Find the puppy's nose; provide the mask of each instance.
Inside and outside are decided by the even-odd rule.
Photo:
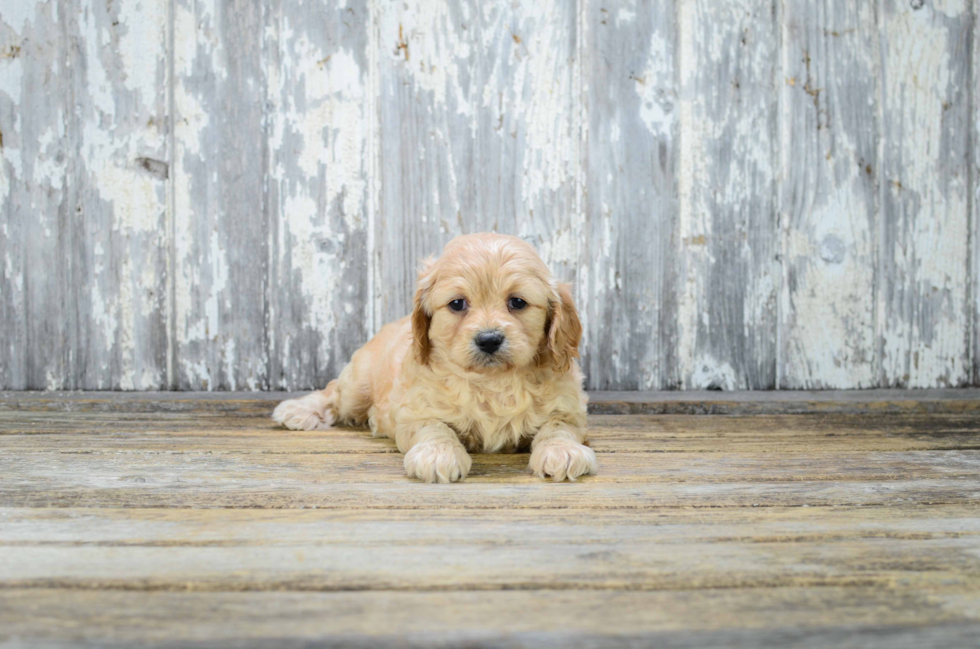
[[[506,338],[502,333],[495,331],[482,332],[475,337],[475,341],[480,350],[488,354],[493,354],[498,350]]]

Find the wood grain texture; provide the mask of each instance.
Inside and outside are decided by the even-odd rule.
[[[305,531],[303,541],[220,545],[161,543],[152,538],[137,543],[76,545],[21,543],[5,546],[0,562],[3,589],[40,587],[120,589],[133,584],[141,590],[239,591],[252,590],[334,591],[505,590],[634,589],[656,591],[729,588],[872,585],[887,586],[897,579],[908,578],[919,589],[956,584],[967,587],[970,581],[959,573],[976,565],[970,553],[977,548],[980,534],[976,529],[924,539],[889,538],[883,543],[873,536],[811,541],[797,538],[792,542],[762,538],[666,541],[649,534],[647,526],[637,525],[621,530],[623,538],[603,541],[588,533],[584,541],[544,539],[534,541],[489,543],[470,535],[464,537],[444,531],[439,542],[402,540],[396,527],[378,526],[376,539],[311,545]],[[552,531],[582,534],[572,526],[556,525]],[[397,562],[377,561],[378,556],[397,556]],[[434,538],[442,530],[421,528]],[[55,575],[50,567],[61,564]]]
[[[283,495],[311,483],[323,484],[323,490],[345,491],[345,485],[409,483],[402,469],[402,457],[386,444],[355,449],[348,443],[346,451],[325,451],[332,440],[306,440],[305,449],[292,444],[280,449],[269,446],[268,440],[247,436],[249,442],[259,441],[254,452],[244,454],[229,438],[219,438],[210,450],[203,443],[168,437],[158,443],[142,442],[136,434],[132,444],[121,446],[114,440],[81,440],[69,454],[14,443],[7,458],[7,478],[18,481],[21,491],[55,491],[78,488],[78,475],[99,476],[88,480],[88,491],[117,487],[124,490],[141,489],[150,497],[179,483],[190,494],[204,485],[226,492],[233,490],[256,492],[269,491],[268,480],[275,480],[275,491]],[[706,490],[745,482],[750,474],[754,483],[769,484],[794,480],[815,490],[830,482],[849,481],[871,489],[885,489],[881,483],[895,482],[901,491],[908,491],[900,484],[915,480],[948,481],[971,479],[980,468],[975,449],[895,451],[838,450],[826,445],[815,445],[816,458],[791,450],[785,439],[781,452],[759,458],[762,451],[744,444],[735,445],[729,457],[718,457],[707,450],[689,452],[669,447],[655,456],[643,452],[644,443],[629,448],[621,438],[618,444],[596,445],[596,452],[604,454],[601,474],[589,480],[589,485],[697,485]],[[503,481],[524,485],[541,484],[527,473],[527,455],[476,456],[467,483],[488,484]],[[66,445],[64,437],[46,438],[42,442]],[[219,470],[220,480],[212,477]]]
[[[379,5],[379,81],[381,210],[376,228],[380,262],[379,325],[409,313],[419,259],[440,252],[444,243],[457,234],[494,230],[517,235],[533,243],[561,280],[575,279],[583,233],[581,218],[573,210],[577,178],[579,134],[574,130],[579,101],[575,95],[576,15],[574,3],[553,1],[537,2],[484,3],[467,0],[421,0]]]
[[[975,6],[971,8],[973,23],[970,57],[971,85],[971,126],[969,134],[972,159],[968,161],[969,165],[968,171],[969,185],[968,196],[971,207],[969,237],[970,273],[967,284],[970,289],[969,299],[972,305],[972,333],[970,350],[972,361],[972,383],[976,384],[980,379],[980,298],[980,252],[978,252],[978,236],[980,236],[980,145],[980,68],[980,49],[977,45],[980,41],[980,12]]]
[[[851,642],[864,647],[941,647],[970,644],[980,628],[972,612],[978,602],[976,596],[952,588],[929,595],[871,587],[827,588],[704,590],[674,592],[584,591],[571,598],[566,591],[505,592],[361,593],[196,593],[84,591],[49,589],[15,589],[0,591],[4,638],[38,646],[63,646],[67,638],[101,646],[124,646],[135,642],[149,646],[172,646],[205,640],[209,646],[259,647],[274,644],[278,646],[373,647],[421,647],[441,643],[479,647],[574,647],[654,645],[660,647],[827,647]],[[781,611],[779,625],[773,628],[772,611]],[[35,624],[38,611],[45,611],[44,626]],[[509,621],[507,630],[497,628],[500,618]]]
[[[677,109],[674,4],[668,3],[589,3],[587,21],[588,118],[587,189],[588,246],[587,361],[584,367],[591,388],[658,389],[678,385],[665,376],[665,368],[677,365],[674,327],[670,324],[676,310],[671,252],[677,233],[676,169]]]
[[[776,346],[777,302],[780,273],[776,257],[779,248],[776,223],[774,139],[776,131],[775,72],[778,53],[778,31],[772,3],[760,0],[681,2],[678,13],[680,118],[678,183],[680,207],[678,238],[674,241],[677,263],[677,311],[674,317],[678,364],[668,370],[668,382],[684,388],[743,389],[768,389],[776,386]]]
[[[882,3],[880,26],[883,96],[882,115],[881,206],[883,217],[880,232],[878,310],[882,385],[912,387],[961,385],[971,381],[969,324],[962,314],[970,309],[966,292],[969,260],[968,153],[970,58],[972,43],[972,13],[966,2],[911,3],[888,0]]]
[[[356,510],[183,509],[95,508],[0,508],[4,524],[0,534],[1,547],[187,547],[296,547],[315,537],[320,545],[368,545],[398,541],[407,545],[438,546],[450,539],[456,543],[478,546],[515,546],[510,526],[522,526],[524,543],[550,545],[593,542],[613,544],[620,539],[635,542],[656,542],[678,547],[687,541],[709,543],[853,543],[865,539],[887,544],[887,539],[931,541],[973,537],[980,532],[972,505],[923,507],[908,504],[877,511],[873,520],[859,507],[823,508],[746,508],[730,510],[716,517],[694,509],[651,510],[627,509],[597,511],[584,508],[529,510],[498,509],[475,512],[467,525],[459,525],[459,512],[430,511],[422,521],[416,511],[404,509]]]
[[[980,429],[976,412],[959,415],[888,415],[873,412],[860,415],[762,415],[737,417],[674,415],[594,415],[589,418],[590,445],[604,452],[713,452],[717,450],[783,453],[804,442],[814,450],[840,452],[883,452],[929,450],[975,450],[980,444],[976,437]],[[240,415],[225,413],[183,413],[133,414],[18,412],[0,412],[0,435],[8,449],[21,451],[56,452],[69,442],[77,452],[114,452],[137,449],[153,452],[176,450],[198,453],[229,451],[246,439],[255,453],[395,453],[393,442],[386,438],[373,438],[366,429],[346,428],[285,434],[262,414]]]
[[[0,385],[15,389],[62,389],[71,387],[73,325],[67,305],[72,284],[71,229],[77,217],[68,186],[76,159],[71,149],[74,135],[69,128],[73,122],[71,56],[67,25],[67,2],[25,1],[6,5],[0,15],[0,150],[0,206],[3,215],[0,230]]]
[[[970,646],[980,628],[980,454],[977,412],[836,414],[729,416],[677,415],[590,415],[589,425],[601,472],[572,484],[555,484],[526,474],[527,455],[474,455],[473,472],[460,485],[426,485],[408,479],[391,441],[354,428],[298,433],[271,426],[268,399],[174,394],[159,396],[153,412],[148,395],[69,395],[57,407],[51,394],[23,395],[0,415],[0,642],[9,646],[121,645],[348,646],[746,646]]]
[[[252,1],[174,0],[174,62],[173,97],[174,108],[173,231],[173,294],[172,387],[179,389],[256,389],[269,386],[267,342],[269,239],[265,182],[269,167],[265,114],[267,75],[263,57],[265,41],[265,7]]]
[[[975,384],[980,368],[977,154],[980,129],[976,6],[960,0],[870,2],[729,0],[722,2],[477,2],[473,0],[222,2],[218,0],[153,0],[137,5],[99,0],[23,0],[2,9],[0,23],[0,389],[310,389],[335,377],[352,352],[383,324],[408,312],[417,262],[457,234],[487,229],[513,233],[534,243],[562,281],[573,281],[586,330],[582,350],[588,388],[619,389],[950,387]]]
[[[714,391],[617,392],[609,391],[589,391],[589,413],[601,415],[644,414],[675,415],[740,415],[817,414],[857,415],[937,414],[941,415],[968,414],[980,411],[980,389],[924,389],[911,391],[890,389],[797,391],[748,391],[729,393]],[[0,392],[0,412],[16,411],[78,413],[159,413],[166,416],[172,413],[224,414],[231,416],[267,416],[281,400],[302,396],[305,392],[98,392],[9,392]]]
[[[268,5],[266,63],[268,71],[271,168],[269,174],[270,249],[268,334],[269,386],[294,389],[321,388],[339,374],[355,350],[373,333],[368,318],[368,255],[370,140],[374,118],[369,109],[369,2],[299,2],[284,0]]]
[[[168,86],[168,0],[153,0],[137,5],[80,0],[66,4],[66,18],[73,46],[72,77],[73,114],[72,170],[69,187],[74,208],[69,255],[72,271],[69,305],[77,327],[70,353],[74,362],[69,385],[83,389],[159,389],[167,387],[167,182],[169,174],[167,90]]]
[[[801,0],[785,3],[782,18],[782,57],[780,150],[782,179],[780,201],[784,275],[781,299],[779,388],[862,388],[878,385],[874,300],[877,233],[878,151],[879,52],[874,4],[841,1],[813,2]]]

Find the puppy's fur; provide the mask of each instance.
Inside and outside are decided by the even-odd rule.
[[[531,449],[529,467],[535,476],[570,480],[596,471],[595,453],[586,445],[586,398],[577,359],[581,327],[568,286],[557,284],[531,245],[514,237],[495,234],[477,234],[453,238],[438,259],[425,261],[419,274],[412,315],[387,325],[355,355],[340,375],[323,390],[279,404],[272,417],[288,428],[300,430],[325,429],[336,423],[368,424],[375,435],[392,437],[403,454],[407,474],[427,482],[453,482],[466,477],[472,463],[467,451],[508,452]],[[477,344],[480,333],[504,338],[496,352],[488,353]]]

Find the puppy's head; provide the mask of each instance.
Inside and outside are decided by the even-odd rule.
[[[424,262],[419,274],[412,323],[415,354],[420,363],[450,363],[470,371],[489,372],[539,365],[552,367],[559,372],[567,370],[573,358],[577,357],[581,328],[568,285],[557,285],[532,246],[515,237],[495,234],[476,234],[457,237],[448,243],[439,259]]]

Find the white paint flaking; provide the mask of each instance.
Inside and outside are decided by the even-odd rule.
[[[909,210],[916,204],[919,211],[909,220],[910,229],[898,233],[898,245],[881,254],[889,254],[906,294],[919,296],[916,311],[938,306],[938,310],[910,313],[896,301],[890,310],[879,300],[879,320],[882,326],[882,370],[888,382],[916,387],[959,385],[969,374],[962,324],[965,318],[966,292],[965,276],[968,235],[966,173],[952,174],[945,168],[940,145],[948,127],[945,112],[960,89],[954,87],[950,74],[957,61],[951,57],[961,43],[948,41],[955,21],[935,15],[931,4],[917,11],[903,5],[888,14],[884,25],[885,113],[902,119],[904,137],[899,141],[884,141],[885,156],[901,163],[901,177],[882,178],[889,199]],[[949,2],[940,6],[947,16],[954,18],[963,10],[962,3]],[[929,320],[929,330],[923,331],[919,323],[924,314]]]
[[[0,20],[14,31],[19,32],[23,31],[29,23],[33,22],[36,13],[39,7],[48,3],[44,1],[19,0],[15,2],[6,2],[3,7],[2,14]]]
[[[768,87],[772,74],[770,4],[751,0],[731,0],[723,3],[681,2],[678,14],[680,106],[680,131],[678,177],[680,217],[676,254],[678,261],[677,317],[679,377],[684,388],[704,388],[703,375],[696,360],[713,341],[722,339],[710,330],[697,326],[702,313],[722,299],[742,299],[743,323],[724,323],[731,333],[733,324],[742,324],[742,334],[763,348],[774,340],[764,324],[773,318],[777,277],[773,269],[774,259],[753,259],[747,229],[753,221],[764,217],[771,190],[766,184],[774,177],[769,122],[771,95]],[[744,287],[744,295],[711,295],[707,284],[717,261],[711,254],[714,248],[736,249],[743,264],[757,273]],[[715,211],[721,209],[735,222],[734,240],[719,240],[711,229]],[[714,160],[710,152],[722,141],[729,147]],[[740,375],[735,385],[740,388],[750,387]],[[729,71],[734,76],[729,80],[723,75]],[[755,371],[744,368],[746,375]]]
[[[877,126],[876,101],[878,96],[879,58],[874,38],[875,10],[869,3],[852,8],[843,3],[828,3],[826,23],[836,25],[856,25],[851,31],[841,32],[828,43],[823,28],[809,23],[810,3],[800,2],[787,8],[792,15],[783,22],[783,78],[781,86],[782,112],[792,117],[781,120],[783,254],[788,276],[781,295],[782,370],[780,388],[865,388],[877,385],[874,321],[874,293],[875,199],[871,189],[879,165],[869,127]],[[846,78],[844,70],[854,75],[853,81]],[[867,94],[867,100],[862,102],[858,94]],[[806,26],[789,28],[798,22]]]
[[[449,236],[483,218],[507,214],[468,214],[462,207],[475,182],[481,185],[475,209],[513,197],[517,233],[536,244],[549,265],[577,270],[579,295],[593,281],[593,296],[611,300],[655,272],[620,259],[624,203],[598,198],[588,239],[584,229],[587,185],[613,187],[623,179],[613,164],[586,180],[582,153],[588,132],[584,61],[570,61],[568,39],[588,40],[589,2],[578,3],[577,26],[570,30],[566,5],[559,2],[471,3],[452,0],[413,0],[393,6],[373,1],[366,69],[354,51],[290,20],[288,9],[270,9],[262,28],[283,59],[267,65],[268,78],[242,78],[245,103],[263,95],[268,101],[279,239],[271,243],[283,283],[296,293],[267,305],[273,321],[291,298],[309,309],[300,325],[319,336],[319,349],[299,349],[298,331],[277,336],[283,358],[333,358],[332,339],[343,319],[358,310],[348,271],[359,260],[344,253],[352,235],[366,228],[369,251],[368,329],[379,327],[385,288],[380,269],[385,242],[374,241],[384,151],[374,122],[380,96],[379,68],[402,69],[422,113],[419,150],[399,152],[440,180],[416,175],[404,201],[426,201],[418,221]],[[80,197],[100,231],[87,250],[82,322],[98,388],[143,389],[160,385],[161,375],[147,361],[146,331],[159,316],[157,261],[168,245],[162,227],[165,182],[137,165],[140,156],[172,161],[176,342],[202,349],[177,360],[186,381],[215,389],[219,372],[226,387],[257,389],[262,383],[237,371],[241,363],[263,376],[265,359],[249,358],[250,343],[221,318],[232,305],[234,252],[219,230],[201,226],[233,218],[265,218],[259,205],[254,216],[226,214],[216,192],[199,205],[190,192],[224,182],[216,166],[201,167],[217,158],[212,134],[227,114],[207,86],[227,80],[234,51],[225,51],[221,2],[174,0],[174,150],[168,152],[159,118],[169,6],[166,0],[103,4],[82,0],[68,27],[77,54],[53,56],[45,72],[56,79],[80,78],[70,115],[52,110],[43,123],[30,122],[31,103],[39,98],[25,77],[30,49],[57,46],[36,36],[59,22],[57,2],[11,2],[3,11],[1,53],[23,46],[20,56],[0,56],[0,100],[14,107],[0,153],[0,203],[13,198],[40,217],[28,244],[50,252],[62,236],[55,216],[60,194]],[[658,30],[638,59],[635,78],[626,88],[643,127],[678,157],[679,213],[658,213],[658,219],[679,219],[676,232],[679,373],[684,387],[744,388],[745,369],[707,350],[697,331],[730,326],[748,338],[763,336],[778,278],[745,240],[721,244],[712,230],[712,211],[756,206],[773,169],[763,101],[707,79],[737,55],[740,74],[757,79],[768,71],[767,48],[751,46],[770,5],[746,0],[678,3],[680,97],[673,95],[675,47]],[[926,322],[878,302],[885,379],[919,387],[955,384],[970,376],[963,332],[967,322],[968,196],[967,174],[939,157],[950,126],[942,102],[956,113],[964,96],[954,73],[967,53],[953,28],[976,13],[965,0],[935,0],[914,11],[905,2],[882,14],[881,57],[885,112],[903,121],[902,135],[883,144],[898,171],[881,179],[883,196],[908,209],[909,224],[892,252],[900,288],[916,300],[936,302]],[[823,386],[865,387],[877,381],[865,354],[869,296],[862,288],[876,281],[869,255],[872,234],[861,221],[868,209],[855,173],[841,171],[858,148],[846,132],[833,132],[833,147],[819,135],[818,146],[829,151],[821,184],[805,200],[809,220],[785,232],[784,254],[802,268],[796,296],[783,293],[781,308],[795,319],[787,357]],[[753,269],[744,298],[743,323],[711,321],[709,277],[723,260],[722,244]],[[656,358],[633,358],[622,347],[600,361],[615,379],[657,388]],[[2,267],[7,291],[24,291],[19,232],[4,220],[0,226],[5,251]],[[499,150],[515,172],[498,187],[467,167]],[[629,29],[643,12],[637,2],[624,2],[608,13],[617,28]],[[660,317],[650,291],[629,313],[624,327]],[[37,373],[42,387],[61,388],[71,381],[57,368]],[[616,122],[608,130],[611,145],[630,146],[630,131]],[[720,141],[730,141],[726,168],[705,153]],[[731,30],[749,25],[749,49],[735,45]],[[785,97],[805,92],[799,82],[777,91]],[[842,84],[853,71],[836,71],[839,77],[816,85]],[[347,0],[336,0],[331,11],[346,10]],[[680,142],[672,139],[679,113]]]
[[[639,117],[653,135],[660,138],[670,138],[673,132],[676,116],[674,109],[676,98],[672,92],[673,78],[671,43],[667,42],[659,33],[653,33],[650,39],[650,49],[645,68],[642,72],[634,74],[634,86],[640,101]]]
[[[5,95],[12,105],[20,106],[22,102],[23,64],[21,56],[0,58],[0,94]],[[17,42],[9,42],[5,39],[0,38],[0,52],[13,47],[21,47]],[[15,115],[15,119],[19,121],[19,115]],[[16,123],[12,126],[17,127]]]

